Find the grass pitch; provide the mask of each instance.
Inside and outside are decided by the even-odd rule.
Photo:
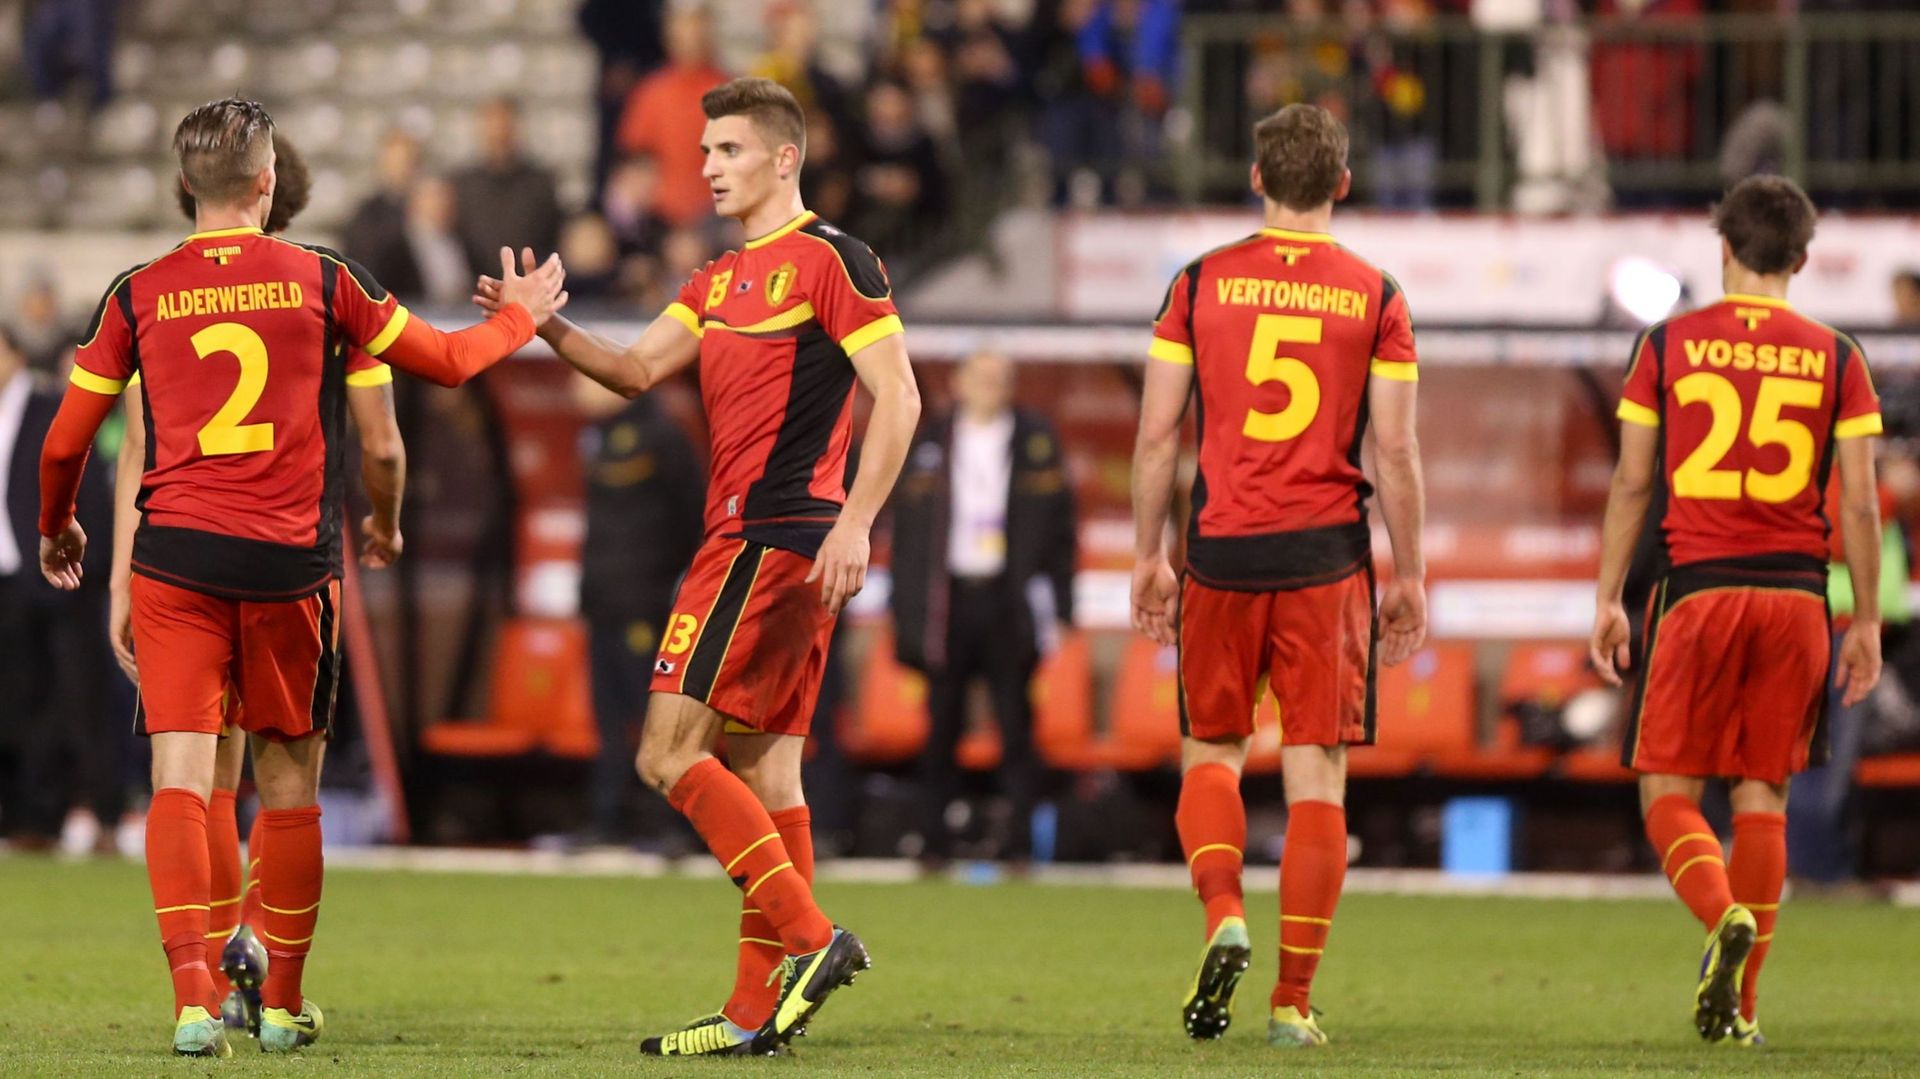
[[[678,1071],[714,1074],[853,1072],[911,1075],[1249,1076],[1262,1073],[1582,1075],[1586,1074],[1920,1075],[1920,985],[1915,912],[1882,907],[1790,902],[1764,976],[1762,1024],[1773,1045],[1756,1053],[1701,1044],[1688,1025],[1700,934],[1677,903],[1351,897],[1343,901],[1314,996],[1333,1044],[1317,1053],[1267,1049],[1263,1005],[1274,974],[1274,896],[1250,896],[1257,962],[1242,986],[1236,1025],[1220,1043],[1188,1043],[1177,1010],[1201,945],[1198,904],[1181,892],[1011,884],[822,885],[822,903],[870,944],[876,968],[832,1001],[787,1059],[648,1063],[637,1055],[638,1038],[719,1006],[731,981],[736,892],[721,879],[536,878],[337,870],[331,874],[307,987],[328,1013],[324,1040],[294,1058],[262,1058],[244,1038],[233,1061],[186,1061],[167,1056],[169,985],[140,866],[0,857],[0,1075],[599,1075]]]

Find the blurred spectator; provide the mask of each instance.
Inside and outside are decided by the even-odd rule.
[[[712,259],[716,250],[706,234],[699,226],[685,225],[671,229],[662,241],[658,272],[648,280],[639,300],[641,308],[650,312],[661,310],[674,299],[678,291],[695,272]]]
[[[562,229],[559,251],[567,270],[567,290],[574,301],[599,302],[614,298],[621,288],[621,262],[617,241],[606,220],[597,213],[585,212],[570,218]]]
[[[626,401],[582,376],[575,375],[575,398],[593,421],[583,434],[581,453],[586,479],[586,529],[581,556],[581,611],[588,627],[592,702],[600,735],[600,751],[592,773],[591,820],[594,842],[623,843],[636,838],[658,840],[686,833],[678,815],[657,797],[634,798],[640,787],[633,763],[662,628],[671,607],[674,587],[703,535],[704,472],[687,435],[650,394]],[[643,816],[636,836],[635,812]],[[569,289],[575,280],[570,262]]]
[[[521,143],[519,106],[513,99],[496,96],[482,105],[479,118],[483,157],[481,161],[455,174],[453,179],[459,231],[466,248],[470,271],[498,274],[500,267],[499,248],[531,246],[543,258],[556,248],[561,218],[553,173],[525,156]]]
[[[367,268],[374,277],[398,296],[415,300],[423,294],[418,270],[407,248],[405,229],[408,197],[419,175],[422,147],[412,135],[399,128],[391,128],[383,136],[375,162],[376,189],[358,205],[342,232],[342,251]]]
[[[34,96],[42,102],[56,102],[70,83],[78,79],[88,84],[88,105],[97,107],[109,100],[113,93],[112,58],[118,0],[29,0],[26,9],[22,50]]]
[[[854,174],[852,161],[837,124],[822,112],[808,115],[806,158],[800,181],[803,200],[808,207],[829,222],[847,222],[853,204]]]
[[[915,115],[920,125],[940,147],[950,148],[956,145],[958,136],[956,99],[950,83],[946,55],[940,46],[930,39],[923,38],[915,41],[905,51],[902,64],[902,77],[911,94]]]
[[[1672,43],[1656,38],[1606,41],[1592,47],[1593,116],[1602,145],[1611,159],[1621,161],[1676,160],[1691,154],[1694,136],[1694,91],[1702,61],[1698,44]],[[1687,26],[1697,25],[1702,13],[1702,0],[1598,0],[1597,14],[1630,22]]]
[[[1362,55],[1371,97],[1368,103],[1377,139],[1371,153],[1373,199],[1382,209],[1429,210],[1433,205],[1438,152],[1433,114],[1436,107],[1418,62],[1425,54],[1425,43],[1412,38],[1431,26],[1432,12],[1425,0],[1382,0],[1380,21],[1362,38]]]
[[[78,338],[74,326],[63,317],[55,285],[49,277],[34,277],[20,298],[11,328],[15,345],[31,370],[45,376],[55,376],[60,359]]]
[[[1920,329],[1920,270],[1908,269],[1895,274],[1892,283],[1892,293],[1894,305],[1894,326],[1907,329]]]
[[[1178,9],[1173,0],[1061,0],[1037,78],[1043,101],[1042,137],[1054,162],[1057,201],[1082,203],[1114,200],[1123,174],[1137,187],[1137,167],[1153,154],[1159,119],[1166,109],[1177,57]]]
[[[1017,49],[1013,32],[997,18],[992,0],[961,0],[956,10],[955,28],[950,49],[952,74],[956,85],[954,109],[961,132],[970,132],[999,119],[1017,102],[1021,92],[1020,71],[1015,58]]]
[[[470,243],[463,239],[459,225],[456,190],[447,180],[437,177],[424,177],[416,181],[407,198],[404,228],[405,254],[412,267],[420,297],[435,304],[457,305],[471,297],[474,281]],[[500,268],[497,245],[491,255],[491,271],[497,276]],[[534,244],[543,255],[554,248]]]
[[[118,822],[126,799],[120,760],[125,741],[125,718],[107,706],[114,666],[105,637],[109,543],[90,544],[80,590],[62,593],[45,582],[38,569],[38,483],[40,450],[60,405],[60,395],[37,384],[11,334],[0,328],[0,702],[0,755],[9,765],[0,790],[0,810],[6,832],[23,846],[46,847],[60,832],[69,808],[84,801],[98,824]],[[75,514],[92,536],[111,535],[111,468],[94,468],[83,482]]]
[[[846,91],[839,81],[820,64],[817,47],[817,21],[809,5],[801,0],[779,0],[767,10],[766,18],[771,24],[770,41],[767,49],[755,63],[749,74],[774,80],[792,92],[805,112],[821,111],[840,121],[847,119],[851,111]]]
[[[855,172],[856,224],[854,230],[880,251],[909,250],[925,237],[916,226],[940,223],[949,210],[947,178],[937,149],[917,119],[911,94],[897,82],[882,80],[869,89],[861,160]]]
[[[612,231],[622,256],[641,254],[657,255],[670,224],[658,213],[659,171],[652,157],[642,155],[621,159],[610,172],[601,206],[607,225]]]
[[[667,18],[665,36],[668,63],[639,82],[626,102],[616,135],[616,146],[622,154],[648,154],[659,168],[658,208],[661,215],[672,224],[687,224],[712,214],[712,194],[702,174],[703,158],[699,142],[706,123],[699,99],[728,78],[713,62],[708,14],[701,7],[674,10]]]
[[[966,728],[971,686],[977,678],[986,681],[1002,740],[1001,779],[1012,808],[1012,829],[1003,855],[1018,862],[1031,857],[1031,820],[1043,772],[1033,746],[1031,680],[1042,653],[1052,648],[1062,627],[1071,625],[1076,548],[1075,508],[1056,431],[1042,415],[1013,408],[1015,368],[1004,356],[980,352],[954,374],[954,408],[921,426],[894,501],[891,603],[898,661],[928,675],[929,739],[921,759],[924,856],[936,866],[950,854],[946,810],[958,793],[957,745]]]
[[[614,137],[625,102],[642,76],[659,65],[665,56],[660,35],[666,0],[582,0],[575,19],[580,31],[593,44],[600,64],[596,90],[597,135],[593,177],[594,202],[598,204],[614,162]]]

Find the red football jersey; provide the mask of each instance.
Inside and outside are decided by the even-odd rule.
[[[1662,526],[1670,559],[1676,565],[1715,559],[1774,554],[1803,555],[1825,561],[1828,541],[1824,504],[1835,440],[1878,434],[1883,430],[1878,401],[1863,352],[1849,336],[1795,313],[1785,301],[1760,296],[1728,295],[1718,302],[1649,327],[1636,344],[1618,412],[1624,422],[1661,428],[1661,475],[1668,495]]]
[[[391,375],[375,358],[400,334],[408,315],[363,269],[325,248],[296,244],[243,227],[195,234],[164,256],[120,275],[104,296],[76,358],[73,382],[97,393],[118,394],[135,375],[141,376],[148,434],[146,467],[138,502],[143,514],[133,556],[135,571],[200,591],[242,599],[283,599],[311,594],[340,572],[345,389],[349,381],[376,385]]]
[[[1323,234],[1269,229],[1201,256],[1175,276],[1155,324],[1150,355],[1159,361],[1193,365],[1199,442],[1188,544],[1188,570],[1204,583],[1250,586],[1296,584],[1349,572],[1369,557],[1365,499],[1372,492],[1359,465],[1369,381],[1373,376],[1413,382],[1418,377],[1412,329],[1406,302],[1395,280]]]
[[[871,343],[902,332],[883,264],[865,244],[807,212],[769,234],[725,254],[694,274],[665,312],[700,337],[699,377],[712,446],[705,521],[707,534],[734,536],[812,556],[843,505],[855,375],[850,356]]]

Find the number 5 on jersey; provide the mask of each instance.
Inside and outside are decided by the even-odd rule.
[[[1292,397],[1280,412],[1265,412],[1250,408],[1243,425],[1243,434],[1252,439],[1265,442],[1283,442],[1296,438],[1308,428],[1317,414],[1321,399],[1320,384],[1312,368],[1297,358],[1279,355],[1280,346],[1290,344],[1320,344],[1323,333],[1323,320],[1319,318],[1276,314],[1261,314],[1257,319],[1247,362],[1246,377],[1255,387],[1277,381],[1286,386]]]

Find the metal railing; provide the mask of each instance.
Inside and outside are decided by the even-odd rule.
[[[1605,19],[1509,31],[1485,31],[1458,17],[1406,25],[1194,15],[1184,23],[1181,104],[1188,122],[1171,126],[1164,169],[1174,189],[1190,202],[1244,198],[1253,122],[1293,100],[1322,103],[1343,113],[1352,133],[1356,197],[1376,205],[1508,208],[1533,196],[1543,209],[1622,206],[1698,205],[1748,171],[1780,171],[1801,181],[1826,205],[1905,206],[1920,202],[1920,13]]]

